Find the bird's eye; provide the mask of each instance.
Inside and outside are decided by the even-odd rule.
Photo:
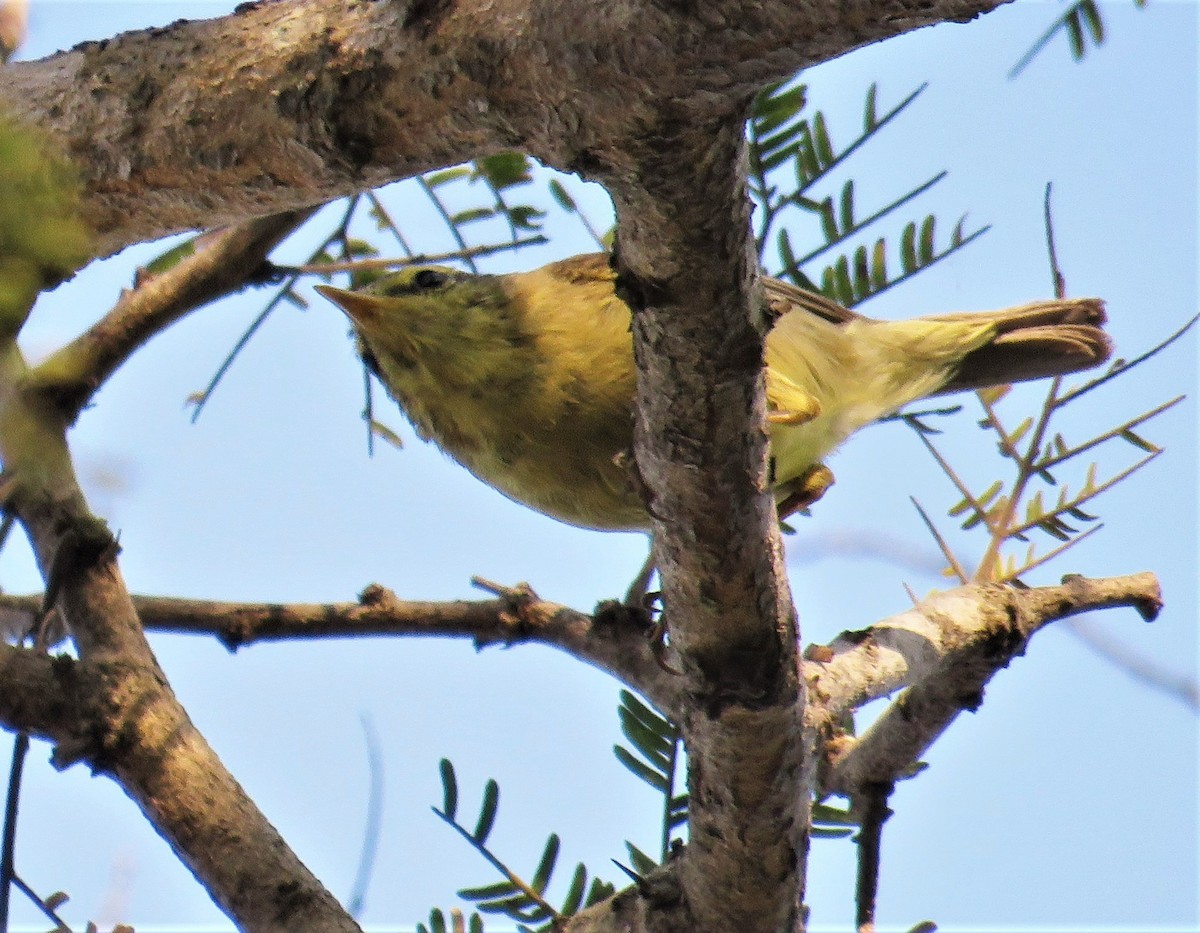
[[[446,283],[448,277],[444,273],[431,269],[422,269],[415,274],[412,281],[415,286],[420,289],[434,289],[439,287]]]

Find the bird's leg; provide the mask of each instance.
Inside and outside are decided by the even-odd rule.
[[[778,519],[783,520],[797,512],[808,508],[823,497],[824,493],[835,483],[835,477],[831,470],[823,464],[818,463],[808,468],[804,473],[788,484],[790,488],[785,497],[777,503]]]
[[[656,570],[656,564],[651,548],[643,564],[629,586],[623,601],[625,606],[633,608],[647,609],[647,599],[652,595],[649,591],[650,582]]]
[[[769,408],[766,418],[768,426],[796,426],[805,424],[820,416],[822,409],[819,400],[808,391],[782,374],[774,370],[768,370],[767,379],[767,399]]]

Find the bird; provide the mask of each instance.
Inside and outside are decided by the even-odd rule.
[[[606,253],[575,256],[525,272],[483,276],[443,266],[409,267],[352,291],[319,284],[315,290],[343,309],[357,333],[363,358],[413,424],[417,434],[509,498],[571,525],[600,530],[648,531],[652,520],[627,464],[632,443],[635,378],[630,309],[617,295],[615,274]],[[825,459],[854,432],[922,398],[1070,373],[1101,364],[1112,352],[1100,299],[1054,299],[991,312],[942,314],[897,321],[874,320],[858,314],[824,296],[774,278],[763,277],[763,299],[770,322],[764,360],[770,454],[769,474],[781,518],[814,504],[834,481]]]

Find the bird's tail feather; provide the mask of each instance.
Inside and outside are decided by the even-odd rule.
[[[1098,299],[1061,299],[1035,303],[994,313],[995,336],[989,343],[966,355],[956,375],[941,391],[945,393],[1067,374],[1092,367],[1103,362],[1111,355],[1112,343],[1102,327],[1106,319],[1103,302]],[[929,320],[987,319],[987,314],[938,316]]]

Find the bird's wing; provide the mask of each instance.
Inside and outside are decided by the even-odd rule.
[[[846,325],[863,317],[821,294],[801,288],[778,279],[764,277],[763,282],[767,306],[773,318],[778,319],[791,312],[801,310],[815,315],[835,325]]]

